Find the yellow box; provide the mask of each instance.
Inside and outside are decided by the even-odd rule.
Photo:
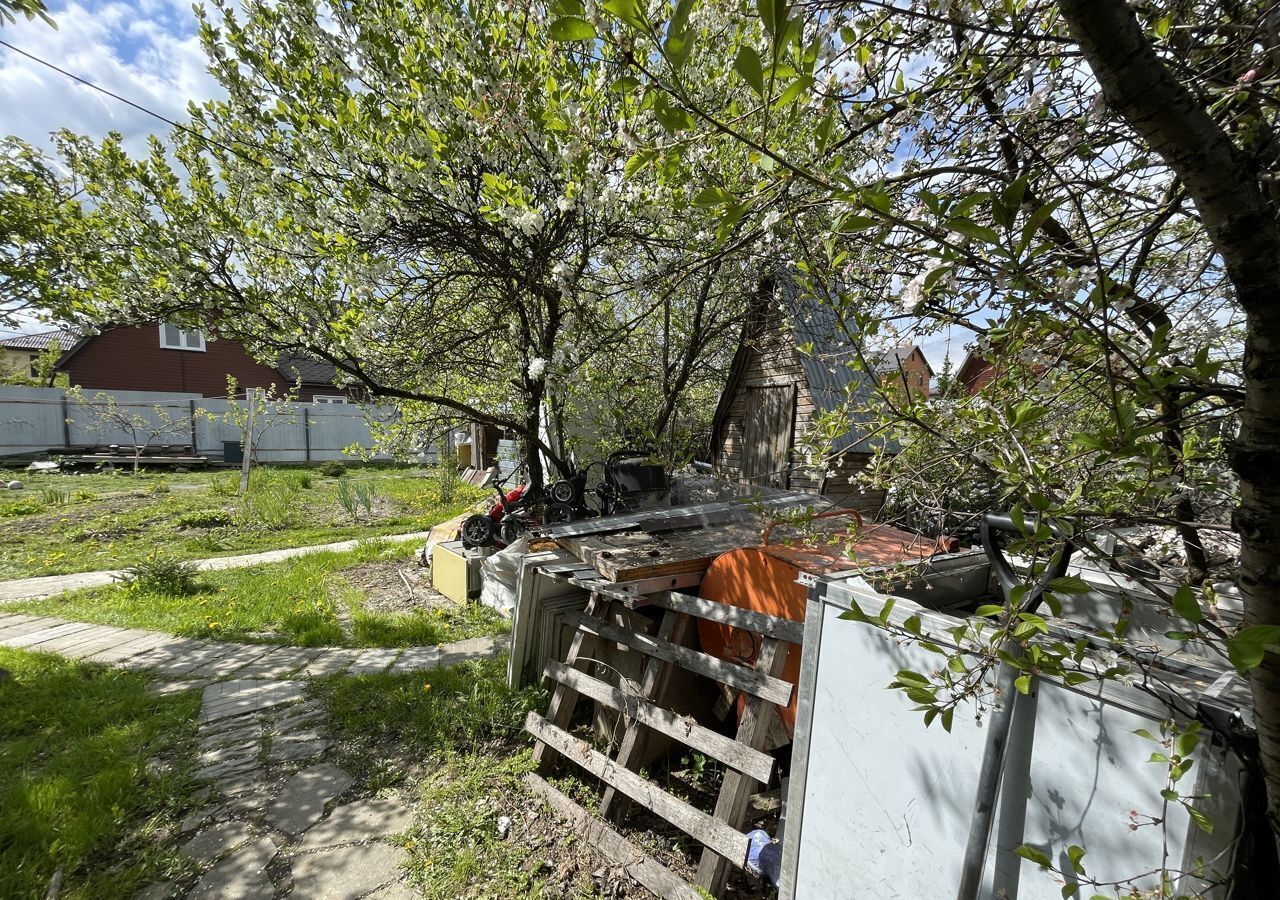
[[[480,590],[479,569],[477,561],[469,558],[460,541],[439,543],[435,545],[432,556],[432,584],[436,590],[457,602],[464,603],[478,595]]]

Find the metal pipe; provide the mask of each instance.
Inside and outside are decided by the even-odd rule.
[[[1021,670],[1002,662],[997,673],[996,690],[1001,702],[994,710],[988,722],[989,734],[979,775],[973,813],[963,861],[957,900],[978,900],[1000,786],[1015,701],[1016,690],[1013,685]]]
[[[996,707],[988,723],[989,735],[984,753],[956,900],[977,900],[981,885],[1011,734],[1014,710],[1018,703],[1018,696],[1014,683],[1022,670],[1003,661],[997,671],[996,692],[1001,705]],[[998,533],[1026,534],[1009,517],[988,514],[983,518],[980,528],[982,543],[1007,602],[1012,591],[1021,582],[1003,554]],[[1064,544],[1038,580],[1030,584],[1020,609],[1031,612],[1039,606],[1048,583],[1066,572],[1072,552],[1072,545],[1056,527],[1051,526],[1050,532]],[[1002,825],[1001,837],[1008,841],[1015,825],[1019,833],[1016,840],[1020,844],[1025,815],[1025,801],[1019,812],[1012,814],[1019,819]],[[1017,736],[1021,747],[1025,744],[1029,767],[1030,741],[1034,724],[1032,720],[1024,742],[1021,730]],[[1016,642],[1006,641],[1001,650],[1016,657],[1020,651]],[[1028,717],[1034,721],[1035,705],[1024,705]],[[1037,527],[1036,519],[1028,521],[1029,530]]]
[[[1001,809],[996,838],[996,853],[991,896],[1013,899],[1017,897],[1022,859],[1011,851],[1025,842],[1026,811],[1031,791],[1031,765],[1037,715],[1037,688],[1034,680],[1026,696],[1015,691],[1012,699],[1013,717],[1006,746],[1006,756],[999,794]]]

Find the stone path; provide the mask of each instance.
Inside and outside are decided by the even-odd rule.
[[[183,897],[193,900],[268,900],[286,896],[310,900],[403,900],[417,895],[403,880],[407,852],[388,839],[412,826],[411,808],[398,796],[363,797],[352,775],[324,757],[330,746],[324,736],[325,713],[320,703],[306,700],[301,681],[240,678],[204,686],[199,728],[200,752],[197,778],[207,785],[201,806],[180,823],[180,853],[200,868],[195,880],[150,885],[137,896],[142,900],[166,900]]]
[[[228,679],[268,679],[335,674],[400,673],[430,669],[494,655],[506,647],[507,636],[474,638],[440,645],[399,649],[305,648],[257,644],[242,644],[176,637],[165,633],[67,621],[53,617],[18,614],[0,614],[0,645],[114,665],[133,670],[143,670],[171,678],[196,679],[206,683]],[[191,682],[176,682],[168,687],[174,690],[192,689]],[[246,697],[239,697],[238,703],[252,702]],[[278,685],[288,682],[261,682]]]
[[[199,869],[194,879],[150,885],[136,896],[141,900],[271,900],[290,896],[302,900],[407,900],[418,895],[403,881],[407,852],[389,839],[412,825],[411,809],[397,796],[366,797],[352,776],[327,758],[331,749],[322,704],[306,699],[304,676],[325,674],[404,673],[491,657],[505,648],[507,637],[468,639],[438,646],[397,649],[304,648],[226,643],[21,614],[0,614],[0,645],[44,652],[167,676],[153,687],[157,694],[202,689],[196,778],[202,783],[200,806],[179,824],[180,852]]]

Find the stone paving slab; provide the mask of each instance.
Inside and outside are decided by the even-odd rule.
[[[189,900],[270,900],[274,893],[274,889],[264,870],[277,853],[277,849],[270,837],[263,837],[248,847],[224,859],[203,875],[188,896]]]
[[[280,646],[260,657],[236,673],[238,678],[274,678],[288,675],[299,669],[312,659],[324,653],[324,648],[309,648]]]
[[[387,670],[397,659],[404,652],[400,649],[384,648],[375,648],[362,651],[349,668],[348,674],[353,675],[380,673]]]
[[[412,822],[412,812],[405,806],[395,799],[384,798],[357,801],[335,808],[328,817],[314,826],[305,833],[300,847],[303,851],[369,840],[399,833],[407,829]]]
[[[407,859],[406,850],[380,843],[372,843],[315,852],[296,858],[293,863],[294,896],[320,900],[355,900],[386,884],[398,880],[402,874],[402,865]]]
[[[34,649],[41,643],[81,631],[95,626],[86,623],[66,622],[59,622],[59,624],[52,625],[0,642],[8,647]]]
[[[203,861],[212,861],[245,844],[252,837],[252,828],[248,823],[231,821],[211,826],[187,841],[180,849],[180,853],[187,858]]]
[[[211,685],[205,689],[204,703],[200,715],[202,723],[227,718],[249,712],[259,712],[279,706],[296,702],[304,698],[304,688],[301,683],[289,681],[245,680]],[[222,688],[226,684],[239,685],[235,691],[221,691],[212,695],[208,693],[216,688]]]
[[[345,672],[359,655],[361,650],[338,648],[325,650],[305,664],[298,674],[307,677],[337,674]]]
[[[353,777],[333,764],[320,764],[300,771],[289,779],[266,812],[266,819],[282,831],[292,834],[298,834],[306,830],[323,816],[326,804],[337,797],[353,783]]]

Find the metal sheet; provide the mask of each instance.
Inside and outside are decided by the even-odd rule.
[[[785,898],[948,898],[955,893],[986,734],[971,703],[957,710],[952,733],[924,727],[920,712],[899,692],[884,689],[899,668],[932,671],[941,658],[873,626],[837,618],[857,593],[864,608],[876,613],[886,597],[854,581],[818,582],[811,597],[800,682],[801,714],[797,724],[783,866]],[[1040,848],[1059,864],[1067,864],[1067,846],[1084,846],[1089,875],[1103,880],[1124,879],[1161,867],[1166,838],[1171,868],[1196,855],[1223,865],[1238,802],[1235,759],[1206,749],[1197,763],[1215,800],[1218,828],[1211,837],[1192,827],[1181,807],[1163,808],[1164,767],[1146,762],[1154,746],[1132,732],[1141,727],[1156,733],[1167,710],[1145,693],[1112,682],[1088,692],[1041,678],[1033,745],[1009,751],[1029,753],[1030,788],[1025,803],[1024,842]],[[987,861],[985,896],[990,896],[995,868],[1019,867],[1019,899],[1058,900],[1063,884],[1049,873],[1012,855],[1013,847],[994,844]],[[900,599],[892,619],[920,615],[926,631],[938,632],[960,620]],[[1192,701],[1205,682],[1168,673],[1164,690]],[[1154,826],[1130,829],[1130,810],[1169,817],[1167,834]],[[1003,805],[997,812],[997,823],[1008,814]]]

